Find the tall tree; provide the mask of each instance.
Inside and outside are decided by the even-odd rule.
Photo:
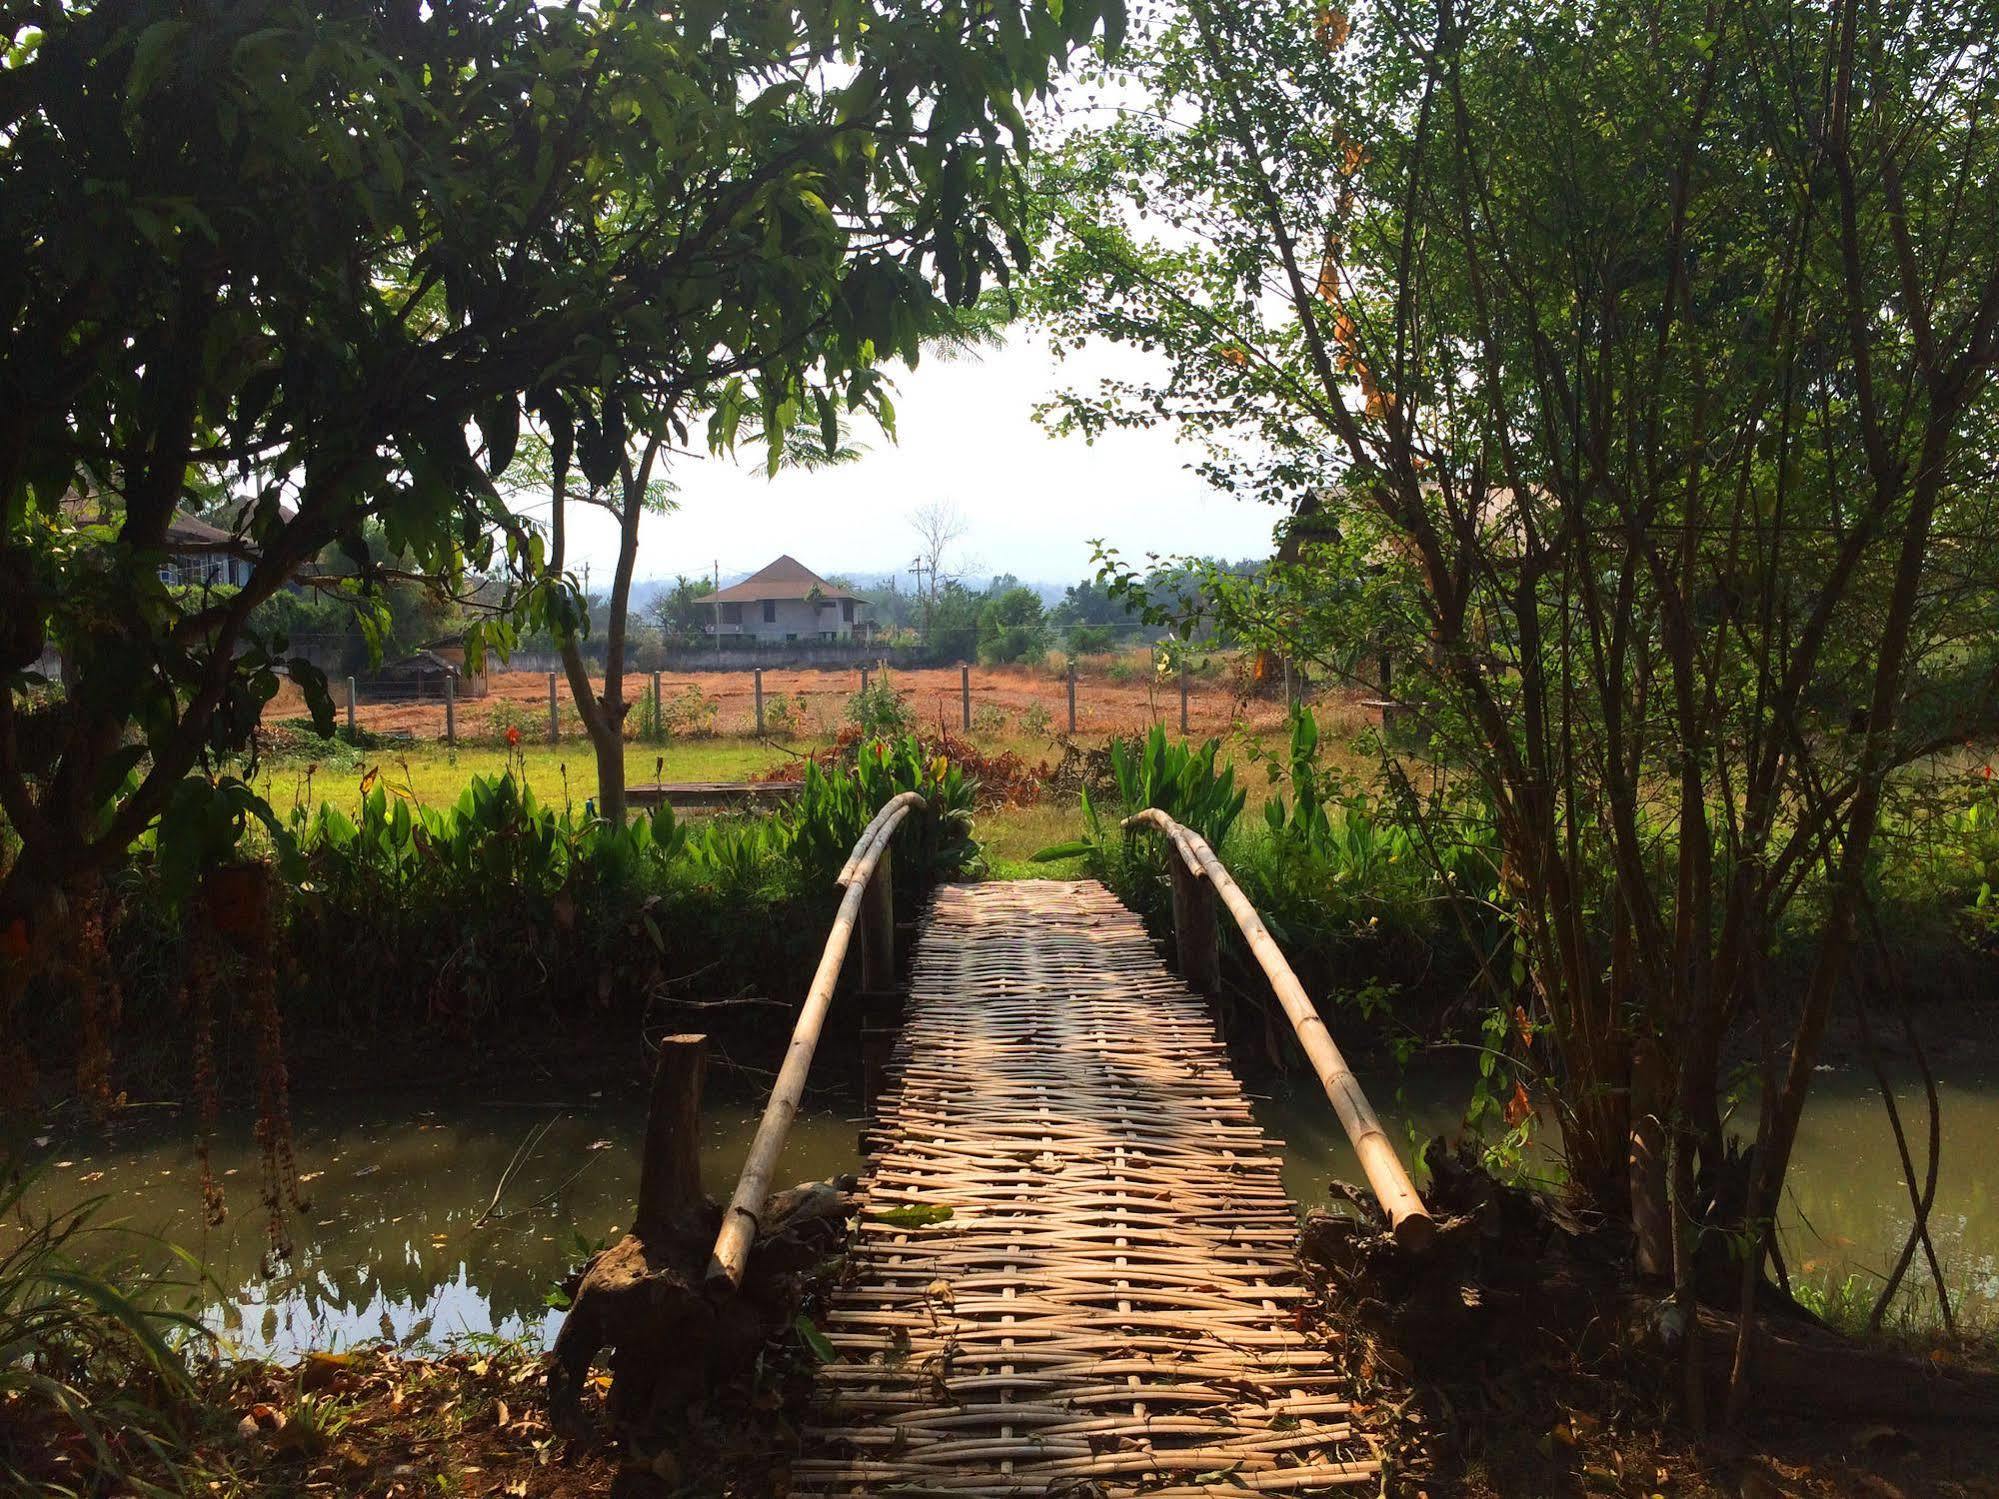
[[[917,581],[924,603],[924,630],[926,643],[930,638],[931,620],[942,589],[946,583],[957,581],[955,576],[944,573],[945,562],[952,548],[968,534],[968,524],[955,504],[946,500],[935,500],[909,515],[909,524],[920,540],[916,560]]]
[[[1044,196],[1061,245],[1042,292],[1062,336],[1102,335],[1163,352],[1159,378],[1069,395],[1056,418],[1084,429],[1168,419],[1209,445],[1208,476],[1226,490],[1287,505],[1298,518],[1264,588],[1211,584],[1237,629],[1338,666],[1358,640],[1387,639],[1439,760],[1468,772],[1489,806],[1526,979],[1520,998],[1543,1041],[1574,1185],[1607,1209],[1633,1209],[1643,1258],[1692,1295],[1702,1264],[1759,1273],[1827,1014],[1850,964],[1881,818],[1902,770],[1962,734],[1993,730],[1999,567],[1991,377],[1999,347],[1999,65],[1984,42],[1995,12],[1979,3],[1779,3],[1389,5],[1353,27],[1337,8],[1183,0],[1136,44],[1115,123],[1082,130]],[[1721,1057],[1727,1036],[1744,1034],[1765,1067],[1761,1126],[1743,1190],[1720,1121]],[[1773,995],[1772,947],[1793,914],[1809,916],[1812,975],[1794,1012]]]
[[[748,411],[773,435],[867,405],[888,416],[873,361],[915,351],[940,303],[970,299],[1024,257],[1019,100],[1045,87],[1064,54],[1098,25],[1122,29],[1116,0],[921,8],[875,3],[548,6],[521,0],[475,6],[287,0],[131,0],[11,13],[0,91],[0,485],[0,586],[8,594],[0,700],[0,801],[21,848],[0,886],[0,918],[117,861],[148,826],[166,838],[252,800],[213,773],[241,748],[286,670],[330,723],[323,680],[250,616],[320,550],[337,543],[372,570],[363,523],[378,518],[389,546],[446,580],[507,555],[518,574],[543,578],[546,541],[516,526],[489,479],[511,461],[525,409],[546,424],[556,467],[607,485],[618,473],[628,404],[639,401],[674,438],[697,405],[724,447]],[[186,493],[242,471],[264,476],[236,525],[255,566],[236,594],[171,597],[156,578],[173,512]],[[485,622],[471,643],[507,644],[521,625],[575,620],[574,587],[555,581],[521,591],[522,615]],[[59,702],[31,692],[44,647],[60,649],[71,677]],[[110,519],[84,527],[65,500],[82,492]]]

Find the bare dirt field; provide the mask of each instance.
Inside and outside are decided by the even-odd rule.
[[[973,737],[980,739],[1051,737],[1068,729],[1067,683],[1057,667],[972,666],[970,682]],[[1076,734],[1084,739],[1145,730],[1156,722],[1178,732],[1178,679],[1153,679],[1140,663],[1114,658],[1080,665],[1076,693]],[[861,679],[857,669],[771,669],[763,671],[767,730],[775,737],[809,742],[836,732]],[[662,673],[661,694],[668,736],[750,734],[755,728],[754,684],[749,671]],[[531,739],[546,734],[549,680],[545,673],[495,672],[485,698],[463,698],[456,704],[457,734],[468,741],[496,737],[511,722]],[[1202,738],[1238,729],[1264,734],[1284,723],[1282,695],[1243,698],[1235,674],[1225,668],[1189,680],[1188,733]],[[960,730],[962,714],[960,671],[953,667],[895,671],[889,678],[923,724]],[[356,712],[359,726],[375,732],[403,731],[418,739],[442,739],[445,713],[442,700],[371,702],[364,696]],[[1366,710],[1340,696],[1314,703],[1324,726],[1357,729]],[[579,733],[567,678],[557,675],[555,689],[564,738]],[[622,682],[626,699],[638,705],[651,692],[650,674],[629,673]],[[297,689],[287,685],[268,715],[282,717],[305,712]],[[635,705],[628,735],[639,725],[640,709]]]

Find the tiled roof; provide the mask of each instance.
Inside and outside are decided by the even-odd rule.
[[[743,581],[700,599],[701,604],[743,603],[770,600],[802,600],[815,590],[822,599],[829,601],[858,600],[857,594],[829,583],[788,555],[784,555]]]

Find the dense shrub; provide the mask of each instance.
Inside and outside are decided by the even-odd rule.
[[[307,1049],[360,1041],[422,1057],[421,1034],[514,1046],[546,1034],[643,1023],[682,998],[753,992],[782,997],[803,991],[839,896],[831,881],[872,813],[900,790],[921,790],[932,810],[904,823],[894,868],[912,903],[922,882],[975,870],[979,852],[971,834],[972,785],[950,760],[929,756],[912,740],[864,745],[851,766],[812,767],[796,807],[771,815],[682,823],[667,807],[620,826],[565,802],[544,803],[521,776],[475,777],[451,806],[428,807],[377,777],[366,777],[358,803],[299,805],[265,841],[261,877],[270,889],[270,935],[285,1030]],[[187,1007],[204,907],[189,885],[143,852],[108,890],[101,956],[119,1085],[182,1088],[189,1068]],[[23,1004],[25,1044],[51,1085],[76,1064],[78,986],[54,977],[41,1001]],[[217,1027],[215,1068],[231,1076],[250,1063],[253,1037],[227,1022]],[[239,1012],[240,973],[214,974],[212,1011],[220,1021]]]

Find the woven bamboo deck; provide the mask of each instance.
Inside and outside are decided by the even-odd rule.
[[[1214,1495],[1236,1491],[1310,1493],[1381,1482],[1369,1441],[1350,1427],[1346,1380],[1336,1362],[1293,1325],[1295,1211],[1201,1002],[1163,968],[1138,921],[1095,882],[1038,881],[943,888],[936,897],[915,956],[906,1017],[850,1260],[854,1269],[833,1299],[827,1330],[841,1357],[821,1367],[817,1410],[793,1474],[792,1495]],[[948,1222],[899,1228],[878,1215],[908,1205],[951,1208]]]

